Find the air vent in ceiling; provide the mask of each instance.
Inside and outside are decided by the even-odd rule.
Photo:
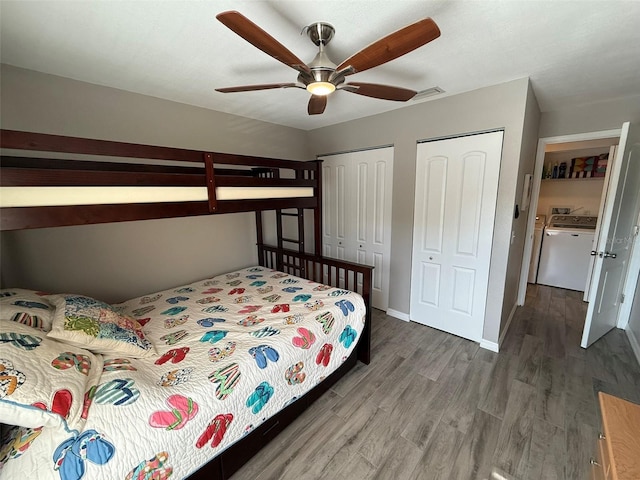
[[[445,92],[442,88],[436,86],[431,88],[420,91],[411,99],[414,100],[418,100],[435,95],[437,95]]]

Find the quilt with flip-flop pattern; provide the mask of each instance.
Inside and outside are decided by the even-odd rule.
[[[82,479],[147,479],[182,478],[193,472],[321,381],[341,365],[355,347],[364,326],[365,304],[359,295],[261,267],[252,267],[185,286],[134,299],[115,306],[123,313],[133,316],[142,324],[146,336],[156,347],[159,356],[141,359],[105,357],[100,382],[87,392],[88,418],[83,430],[74,436],[46,428],[36,436],[23,428],[10,431],[0,455],[6,473],[42,479],[77,480]]]

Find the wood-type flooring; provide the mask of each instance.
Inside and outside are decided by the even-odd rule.
[[[590,463],[600,425],[597,391],[604,391],[640,404],[640,369],[624,331],[615,329],[586,350],[579,347],[587,304],[581,301],[581,293],[530,284],[525,305],[517,309],[499,354],[479,348],[478,344],[419,324],[404,322],[374,310],[372,338],[372,363],[367,366],[360,363],[233,476],[233,480],[301,479],[346,480],[376,479],[411,480],[415,479],[574,480],[590,479]]]

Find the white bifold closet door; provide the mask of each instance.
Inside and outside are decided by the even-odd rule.
[[[323,161],[323,255],[374,266],[372,290],[372,306],[386,311],[388,305],[391,228],[391,211],[393,164],[393,146],[318,157]]]
[[[475,341],[481,341],[484,321],[497,195],[498,179],[501,159],[503,132],[488,133],[420,143],[417,147],[416,182],[410,312],[411,320]]]

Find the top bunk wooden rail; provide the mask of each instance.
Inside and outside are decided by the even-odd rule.
[[[118,142],[7,130],[0,130],[0,148],[13,151],[8,154],[3,152],[0,165],[0,187],[197,187],[206,188],[203,199],[184,201],[156,201],[113,203],[105,202],[77,205],[10,206],[0,210],[0,230],[9,230],[199,215],[295,208],[315,209],[319,215],[321,170],[319,161],[296,161]],[[260,198],[241,198],[219,199],[218,187],[230,187],[261,190]],[[32,152],[43,152],[72,155],[74,159],[42,158],[35,156]],[[118,161],[84,161],[82,155],[116,157]],[[176,161],[185,163],[178,166],[141,163],[149,160]],[[312,192],[301,196],[298,190],[276,195],[274,189],[286,190],[292,188]],[[282,174],[287,169],[293,171],[293,179]],[[14,150],[29,152],[23,155],[15,155]],[[236,168],[226,168],[227,164]]]

